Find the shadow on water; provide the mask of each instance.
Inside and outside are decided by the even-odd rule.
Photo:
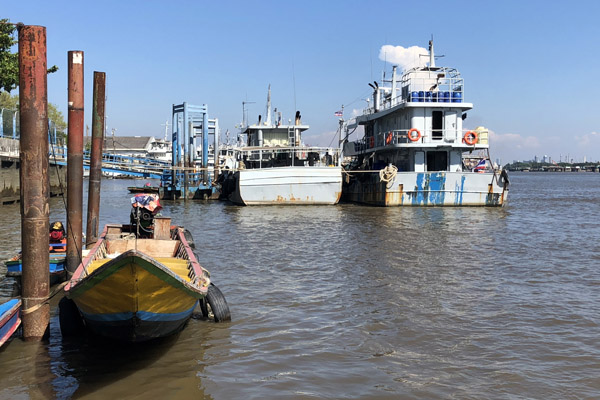
[[[138,371],[143,370],[155,363],[169,351],[177,341],[180,333],[166,338],[140,343],[125,343],[113,341],[92,335],[70,338],[58,338],[59,342],[51,346],[50,352],[53,346],[60,354],[52,363],[60,369],[62,382],[77,382],[76,388],[69,385],[63,388],[56,387],[58,398],[74,396],[73,398],[85,397],[103,389],[117,382],[126,380]]]

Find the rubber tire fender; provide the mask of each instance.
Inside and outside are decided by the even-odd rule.
[[[211,283],[208,288],[206,299],[212,310],[214,316],[215,322],[223,322],[231,320],[231,314],[227,303],[222,293],[215,285]]]
[[[184,236],[190,247],[190,248],[195,249],[195,244],[194,239],[192,234],[188,229],[184,228],[183,233]]]

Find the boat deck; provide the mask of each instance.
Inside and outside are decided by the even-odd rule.
[[[168,268],[176,274],[185,281],[189,282],[191,281],[189,267],[189,262],[183,259],[172,257],[158,257],[154,259],[159,262]],[[89,274],[93,272],[112,259],[113,258],[102,258],[104,259],[93,260],[87,268],[87,273]]]

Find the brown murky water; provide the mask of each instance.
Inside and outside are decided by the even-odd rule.
[[[209,270],[230,304],[233,321],[222,325],[194,318],[178,336],[148,345],[121,345],[87,339],[62,340],[55,311],[58,299],[54,299],[50,339],[44,343],[26,343],[17,338],[0,350],[0,399],[76,398],[87,399],[294,399],[327,398],[512,399],[523,398],[550,399],[598,398],[600,393],[600,264],[598,216],[600,212],[600,174],[517,174],[513,175],[509,204],[505,209],[453,208],[374,208],[347,204],[328,207],[239,207],[217,202],[165,202],[164,213],[193,231],[201,264]],[[101,220],[105,222],[127,222],[130,208],[126,187],[141,182],[109,180],[102,182]],[[14,235],[20,228],[19,205],[0,207],[0,256],[5,260],[21,247]],[[64,219],[63,200],[52,198],[52,219]]]

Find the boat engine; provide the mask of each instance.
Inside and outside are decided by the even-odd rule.
[[[160,204],[158,195],[154,194],[139,194],[131,199],[132,203],[132,209],[130,215],[130,222],[132,230],[138,238],[149,238],[153,237],[154,227],[154,219],[157,214],[162,208]]]
[[[138,237],[143,238],[147,238],[152,237],[153,232],[154,218],[154,214],[150,211],[144,208],[139,207],[135,207],[131,209],[130,219],[130,223],[134,231]]]

